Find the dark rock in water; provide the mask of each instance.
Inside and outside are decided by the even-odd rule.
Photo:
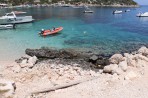
[[[89,58],[89,62],[90,62],[94,64],[95,64],[98,58],[98,56],[94,55]]]
[[[41,58],[50,58],[51,59],[56,58],[55,55],[52,55],[56,53],[56,51],[54,50],[51,51],[50,49],[26,49],[25,53],[28,55],[33,56],[35,55],[36,57]]]
[[[83,62],[91,63],[93,67],[94,66],[95,67],[99,65],[100,67],[100,64],[102,69],[105,65],[109,64],[108,58],[109,60],[110,56],[111,55],[102,55],[104,54],[98,55],[97,54],[90,52],[80,51],[76,51],[72,49],[61,49],[59,50],[46,48],[42,48],[40,49],[26,49],[26,51],[25,51],[27,55],[32,56],[36,56],[39,60],[40,62],[40,60],[49,59],[57,59],[57,58],[62,60],[66,59],[64,60],[76,60],[80,62],[80,61]]]
[[[83,53],[74,51],[71,49],[65,49],[57,50],[53,49],[55,50],[51,49],[47,49],[43,48],[41,49],[26,49],[26,51],[25,51],[27,55],[34,56],[34,55],[39,58],[46,58],[53,59],[57,58],[68,59],[84,59],[86,60],[91,56],[87,53]]]
[[[101,59],[103,60],[98,60],[96,61],[96,65],[102,65],[102,67],[106,65],[109,65],[109,60],[107,59]]]
[[[104,66],[109,64],[109,61],[110,55],[101,55],[103,54],[96,56],[98,55],[95,55],[91,56],[89,60],[89,62],[90,62],[97,66],[100,65],[102,66],[98,66],[102,68],[104,67]]]
[[[94,55],[91,57],[90,56],[90,60],[95,61],[98,59],[98,56]]]

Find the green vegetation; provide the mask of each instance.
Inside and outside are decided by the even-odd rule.
[[[125,5],[137,5],[137,3],[132,0],[0,0],[0,3],[9,3],[13,5],[26,4],[34,4],[38,3],[42,4],[47,3],[57,3],[61,1],[64,1],[66,3],[76,4],[81,3],[96,4],[103,5],[112,5],[116,4]]]

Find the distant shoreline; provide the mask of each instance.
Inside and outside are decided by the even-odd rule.
[[[129,5],[131,6],[127,5],[119,5],[121,6],[117,5],[100,5],[102,6],[97,5],[96,8],[97,6],[100,7],[136,7],[134,8],[139,7],[141,7],[139,5],[135,6],[136,5]]]
[[[85,4],[83,3],[79,5],[71,4],[63,4],[59,5],[53,4],[39,4],[35,5],[37,4],[29,5],[28,4],[22,5],[11,6],[3,7],[0,8],[9,8],[22,7],[37,7],[35,6],[40,7],[41,6],[42,7],[55,6],[64,6],[69,7],[76,6],[80,7],[78,6],[84,6],[97,7],[132,7],[136,8],[141,6],[139,5],[123,5],[119,4],[111,5],[107,5],[93,4]]]
[[[140,5],[119,5],[121,4],[113,5],[104,5],[92,4],[83,4],[89,6],[104,7],[140,7]]]

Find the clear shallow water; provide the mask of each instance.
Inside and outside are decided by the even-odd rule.
[[[121,10],[125,10],[129,8],[124,8],[96,7],[92,7],[92,10],[94,10],[93,14],[86,13],[82,13],[84,9],[78,9],[59,7],[32,8],[14,9],[3,9],[0,11],[0,15],[2,15],[6,12],[8,12],[14,10],[21,10],[28,12],[28,14],[33,16],[36,20],[36,21],[32,23],[22,24],[17,25],[17,26],[16,30],[1,30],[0,33],[0,61],[14,59],[24,54],[25,49],[28,48],[39,48],[44,46],[49,47],[64,48],[87,49],[98,51],[100,53],[111,53],[125,51],[134,49],[141,46],[142,45],[148,45],[148,17],[139,18],[135,16],[140,11],[144,12],[148,11],[148,6],[143,6],[139,8],[130,8],[132,12],[123,12],[123,14],[115,15],[112,14],[112,11],[116,9]],[[64,29],[60,34],[53,36],[49,36],[45,38],[39,36],[38,33],[42,28],[46,29],[54,27],[58,27],[63,25]]]

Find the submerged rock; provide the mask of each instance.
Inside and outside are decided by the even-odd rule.
[[[96,62],[98,58],[98,56],[94,55],[92,56],[91,56],[89,60],[93,62]]]

